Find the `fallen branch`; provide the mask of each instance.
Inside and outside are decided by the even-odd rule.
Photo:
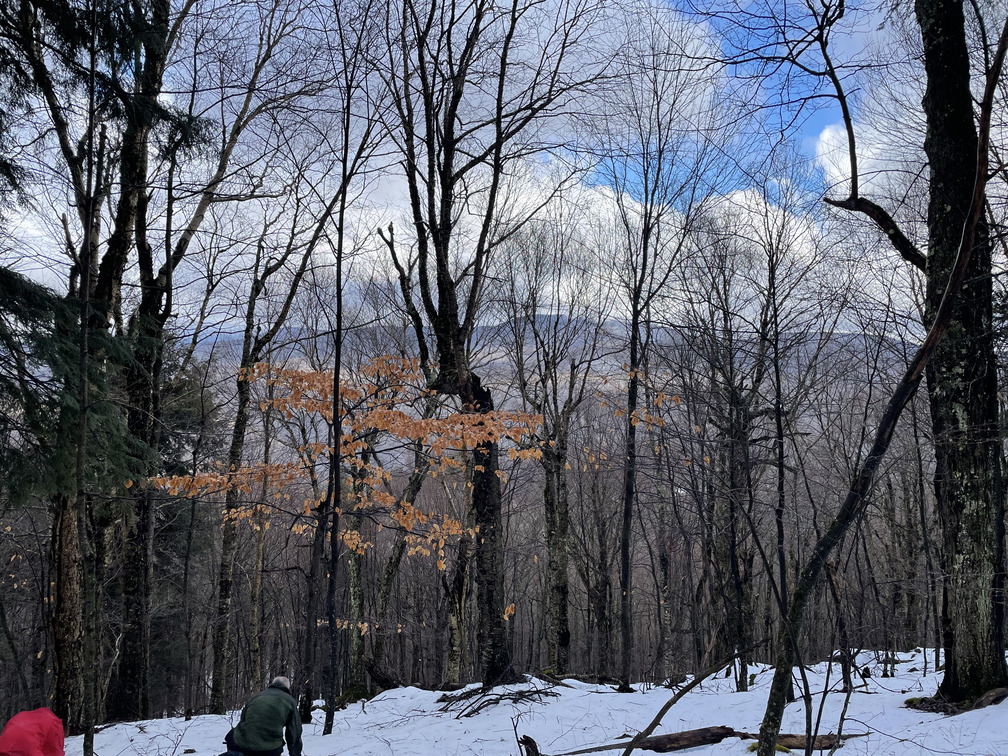
[[[574,688],[562,679],[547,671],[540,671],[534,675],[534,677],[542,680],[554,686],[569,688]]]
[[[661,707],[651,723],[636,735],[625,748],[622,756],[630,756],[635,748],[639,747],[641,743],[651,735],[660,723],[665,714],[670,710],[672,706],[680,700],[695,687],[701,684],[704,680],[713,675],[725,667],[726,661],[720,661],[714,665],[710,666],[685,685],[668,701]],[[732,662],[741,655],[748,653],[764,642],[761,641],[745,649],[738,650],[728,661]]]
[[[459,713],[455,715],[456,719],[473,716],[486,708],[503,702],[516,703],[532,700],[541,700],[543,696],[555,697],[560,694],[549,688],[533,688],[522,690],[501,691],[495,692],[496,688],[472,688],[455,693],[443,695],[437,699],[437,703],[442,703],[441,712],[447,712],[459,704],[464,704]]]

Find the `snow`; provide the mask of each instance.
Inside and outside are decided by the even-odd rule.
[[[544,754],[556,754],[617,741],[646,727],[673,691],[640,686],[635,694],[619,694],[609,687],[568,681],[569,687],[552,686],[535,678],[525,684],[490,692],[540,691],[520,702],[497,702],[468,717],[461,714],[485,701],[480,694],[448,708],[437,700],[442,694],[409,687],[388,691],[367,702],[358,702],[337,713],[332,736],[323,736],[320,721],[304,725],[304,756],[437,756],[455,754],[518,755],[515,733],[533,736]],[[1008,702],[952,717],[909,709],[903,704],[906,698],[933,695],[940,678],[932,672],[923,677],[921,651],[900,655],[896,678],[883,678],[872,654],[862,654],[858,664],[871,668],[872,677],[861,681],[849,704],[843,733],[870,733],[845,742],[841,755],[899,756],[927,754],[985,755],[1008,754]],[[216,756],[224,751],[223,737],[239,714],[234,712],[227,716],[199,716],[189,722],[176,718],[112,725],[95,734],[96,756],[183,756],[189,748],[194,756]],[[754,683],[748,693],[735,693],[732,679],[710,679],[678,701],[665,716],[655,735],[718,724],[753,733],[758,731],[772,674],[770,667],[756,666]],[[840,691],[839,666],[832,667],[819,733],[835,732],[845,697]],[[751,741],[729,738],[719,744],[694,748],[680,753],[701,756],[712,754],[746,754]],[[826,663],[811,668],[807,674],[813,693],[813,721],[818,714],[827,672]],[[787,707],[782,732],[805,732],[804,704],[800,701]],[[66,739],[66,756],[76,756],[82,752],[81,737]]]

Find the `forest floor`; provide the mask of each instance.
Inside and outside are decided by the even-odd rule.
[[[455,754],[520,755],[516,734],[534,737],[542,753],[550,756],[621,741],[645,728],[674,691],[640,685],[633,694],[618,694],[612,687],[569,681],[561,687],[533,678],[527,683],[468,698],[448,706],[438,700],[442,694],[411,688],[391,690],[337,712],[332,736],[323,736],[320,720],[304,726],[304,756],[436,756]],[[977,756],[1008,754],[1008,702],[952,716],[909,709],[903,704],[908,698],[933,695],[941,677],[930,671],[925,677],[922,654],[900,654],[895,677],[881,678],[882,668],[873,654],[861,654],[859,664],[870,671],[871,677],[856,677],[857,686],[849,701],[843,734],[869,733],[845,742],[840,755],[899,756],[938,754]],[[239,712],[224,716],[199,716],[188,722],[180,718],[114,725],[102,729],[95,737],[96,756],[216,756],[224,751],[223,738]],[[762,665],[749,668],[754,680],[749,692],[736,693],[733,680],[720,674],[690,692],[667,712],[655,735],[712,726],[726,726],[742,732],[758,733],[773,669]],[[807,669],[813,696],[813,722],[822,706],[820,734],[835,732],[844,702],[838,664],[828,670],[825,663]],[[713,754],[745,754],[752,741],[731,737],[716,744],[683,751],[693,756]],[[805,707],[801,701],[787,707],[782,732],[805,733]],[[82,738],[67,739],[66,756],[78,756],[82,751]],[[491,701],[503,692],[537,692],[520,700]],[[821,694],[828,683],[825,704]]]

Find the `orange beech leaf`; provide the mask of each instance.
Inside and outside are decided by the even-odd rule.
[[[337,449],[322,441],[306,439],[296,447],[296,461],[248,465],[229,470],[219,462],[195,476],[152,479],[159,487],[187,496],[220,495],[232,490],[249,496],[268,485],[270,498],[290,500],[292,494],[280,492],[285,488],[301,492],[308,484],[312,467],[336,454],[349,473],[341,505],[349,511],[367,512],[378,534],[386,524],[405,531],[410,553],[429,557],[436,543],[439,559],[444,559],[443,549],[467,532],[474,538],[476,531],[443,514],[416,509],[400,499],[402,471],[368,460],[369,450],[381,451],[415,443],[426,460],[426,477],[453,476],[452,491],[462,482],[471,490],[472,480],[461,476],[475,448],[492,442],[501,445],[511,461],[542,457],[534,435],[543,423],[540,415],[502,410],[484,414],[458,413],[429,399],[438,394],[428,387],[417,360],[384,355],[344,372],[334,397],[332,372],[296,369],[263,362],[241,371],[242,380],[263,381],[271,388],[270,397],[261,402],[261,408],[297,420],[311,414],[337,426]],[[252,514],[263,510],[236,506],[222,515],[229,521],[260,527]],[[343,532],[338,536],[350,550],[360,553],[373,546],[358,533]],[[315,522],[296,522],[290,529],[298,535],[315,530]],[[310,518],[317,501],[308,497],[303,504],[303,516]],[[504,482],[507,474],[497,471]],[[413,466],[413,475],[422,471]]]

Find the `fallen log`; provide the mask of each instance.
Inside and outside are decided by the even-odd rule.
[[[653,735],[646,738],[638,744],[638,748],[658,753],[665,753],[699,746],[719,743],[726,738],[735,736],[736,732],[732,728],[723,726],[708,727],[661,735]],[[616,748],[625,747],[625,744],[617,744]]]
[[[777,739],[777,745],[794,750],[804,750],[807,742],[806,734],[788,734],[780,733]],[[832,733],[819,735],[814,739],[813,750],[831,750],[837,746],[837,736]],[[869,733],[854,733],[840,735],[841,743],[849,738],[864,737]],[[737,732],[738,736],[744,739],[757,740],[760,735],[752,733]]]
[[[650,736],[641,740],[635,745],[635,749],[659,753],[667,753],[705,745],[716,744],[729,737],[736,737],[755,741],[759,735],[741,731],[725,726],[712,726],[674,733]],[[575,756],[612,750],[621,750],[626,748],[626,742],[620,742],[563,752],[554,756]],[[806,748],[807,737],[803,734],[779,734],[777,743],[785,748],[797,750]],[[523,750],[523,756],[549,756],[541,752],[535,740],[527,734],[517,739]],[[813,750],[831,750],[837,745],[837,737],[834,733],[816,736],[813,746]],[[842,734],[840,741],[864,736],[868,733]]]
[[[665,753],[705,745],[716,744],[729,737],[738,736],[731,727],[713,726],[675,733],[647,737],[641,740],[636,747],[640,749],[660,753]],[[626,748],[626,742],[601,745],[562,753],[555,756],[574,756],[610,750],[618,750]],[[548,756],[540,751],[535,741],[526,735],[518,739],[524,750],[524,756]]]

